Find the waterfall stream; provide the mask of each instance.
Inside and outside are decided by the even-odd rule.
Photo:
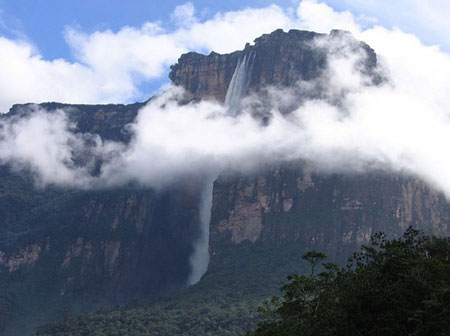
[[[239,59],[228,88],[225,99],[225,104],[228,108],[229,114],[234,116],[238,114],[240,109],[242,99],[247,92],[250,83],[251,75],[253,68],[255,53],[251,52]]]
[[[216,179],[215,175],[207,178],[200,197],[199,210],[199,214],[200,232],[199,237],[194,246],[194,253],[190,256],[191,272],[188,279],[188,285],[192,285],[198,282],[207,270],[209,262],[209,229],[213,196],[213,190],[214,182]]]
[[[213,185],[219,173],[208,175],[205,180],[205,184],[200,197],[199,210],[199,224],[200,228],[199,237],[195,242],[193,246],[194,250],[190,258],[191,272],[187,280],[188,285],[195,285],[207,271],[209,262],[209,237],[211,212],[213,197]],[[226,93],[225,104],[230,115],[235,116],[239,113],[242,98],[244,97],[248,89],[255,56],[256,55],[252,52],[239,59]]]

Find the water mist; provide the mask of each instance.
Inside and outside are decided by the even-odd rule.
[[[194,249],[193,253],[190,257],[191,272],[187,280],[188,285],[192,285],[198,282],[208,269],[209,259],[209,235],[214,182],[219,174],[212,174],[205,179],[205,184],[201,194],[199,206],[199,224],[200,228],[199,237],[194,244]],[[249,85],[254,62],[255,54],[252,52],[239,59],[228,88],[225,100],[225,105],[230,116],[236,116],[239,112],[241,100],[247,92]]]

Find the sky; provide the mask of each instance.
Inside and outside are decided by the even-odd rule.
[[[319,172],[357,173],[379,170],[417,176],[450,198],[450,53],[450,43],[446,33],[450,28],[446,18],[450,5],[443,1],[325,0],[228,2],[225,8],[212,1],[159,4],[141,1],[124,4],[117,1],[91,1],[89,6],[80,1],[46,1],[0,1],[0,111],[6,112],[14,103],[53,101],[72,103],[123,103],[146,100],[157,91],[160,95],[140,109],[136,120],[126,127],[132,138],[129,144],[106,141],[97,135],[76,133],[64,110],[51,113],[35,105],[27,118],[0,119],[0,162],[19,170],[31,171],[38,186],[54,185],[82,189],[113,187],[134,183],[158,189],[189,177],[200,175],[207,180],[226,172],[252,173],[261,168],[286,162],[306,162]],[[244,98],[240,112],[230,114],[229,108],[220,102],[204,101],[180,105],[184,94],[182,89],[168,85],[167,75],[170,65],[175,63],[181,54],[189,51],[226,53],[241,49],[255,38],[279,28],[311,30],[327,34],[333,29],[349,30],[355,38],[366,42],[376,51],[379,63],[377,69],[386,80],[378,86],[367,85],[370,80],[358,68],[365,56],[363,52],[349,48],[351,41],[330,36],[315,40],[315,47],[327,50],[327,69],[312,83],[299,82],[291,88],[266,87],[264,100],[257,94]],[[317,87],[324,88],[323,99],[299,100],[297,93]],[[254,115],[253,110],[263,100],[271,122],[264,126]],[[86,165],[80,166],[76,158],[81,156]],[[293,111],[284,116],[287,106]],[[102,162],[99,173],[96,165]]]
[[[293,0],[271,1],[267,0],[229,1],[202,0],[189,2],[136,0],[125,2],[117,0],[96,0],[88,1],[70,0],[62,1],[40,0],[0,0],[0,78],[4,79],[0,84],[0,112],[7,112],[13,103],[56,101],[74,103],[127,103],[146,100],[166,82],[170,64],[175,62],[181,53],[192,51],[208,53],[212,50],[220,52],[229,52],[242,48],[245,44],[262,34],[280,28],[309,28],[299,19],[298,10],[302,2]],[[388,29],[399,28],[404,32],[413,34],[427,45],[436,45],[444,51],[450,52],[450,42],[446,32],[450,30],[450,22],[446,19],[450,9],[450,2],[439,0],[422,1],[418,0],[326,0],[320,1],[304,0],[303,3],[324,5],[343,16],[352,16],[360,27],[367,28],[379,25]],[[349,28],[345,19],[341,23],[333,21],[333,28]],[[325,24],[313,28],[327,32],[330,26]]]

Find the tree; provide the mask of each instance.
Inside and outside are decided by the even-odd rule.
[[[420,232],[409,228],[400,239],[387,240],[383,233],[373,235],[370,246],[364,246],[350,258],[346,267],[339,267],[335,264],[322,262],[326,255],[312,251],[302,257],[311,264],[311,275],[289,275],[287,284],[282,287],[283,297],[274,297],[260,308],[261,318],[257,328],[249,335],[303,335],[307,336],[350,335],[450,335],[450,239],[427,236]],[[322,266],[322,272],[316,273],[317,265]]]

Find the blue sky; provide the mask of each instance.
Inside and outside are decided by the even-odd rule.
[[[262,33],[267,33],[277,28],[311,29],[326,32],[331,28],[343,28],[355,32],[379,26],[392,30],[399,28],[403,32],[412,34],[426,45],[436,45],[445,52],[450,51],[450,41],[446,35],[450,28],[447,17],[450,12],[450,3],[442,0],[399,0],[395,1],[383,0],[249,0],[245,1],[231,0],[225,1],[201,0],[188,2],[135,0],[126,2],[117,0],[67,0],[63,1],[41,0],[0,0],[0,76],[9,80],[0,84],[0,111],[5,113],[12,103],[52,101],[81,103],[131,102],[146,99],[167,81],[168,66],[173,64],[181,53],[192,50],[206,53],[211,51],[228,52],[239,49]]]
[[[25,35],[38,46],[43,56],[50,59],[62,57],[70,59],[72,55],[68,46],[64,41],[62,33],[67,25],[76,26],[88,32],[109,29],[116,31],[125,26],[139,26],[148,21],[161,21],[169,29],[174,26],[170,17],[175,7],[183,3],[179,1],[162,1],[134,0],[126,2],[122,0],[66,0],[62,1],[42,0],[0,0],[0,7],[3,11],[1,33],[13,38],[16,33]],[[235,0],[220,1],[212,0],[193,1],[202,18],[206,19],[221,11],[239,10],[248,7],[264,7],[274,3],[285,7],[293,4],[290,0],[279,1],[261,0],[251,0],[247,1]]]

